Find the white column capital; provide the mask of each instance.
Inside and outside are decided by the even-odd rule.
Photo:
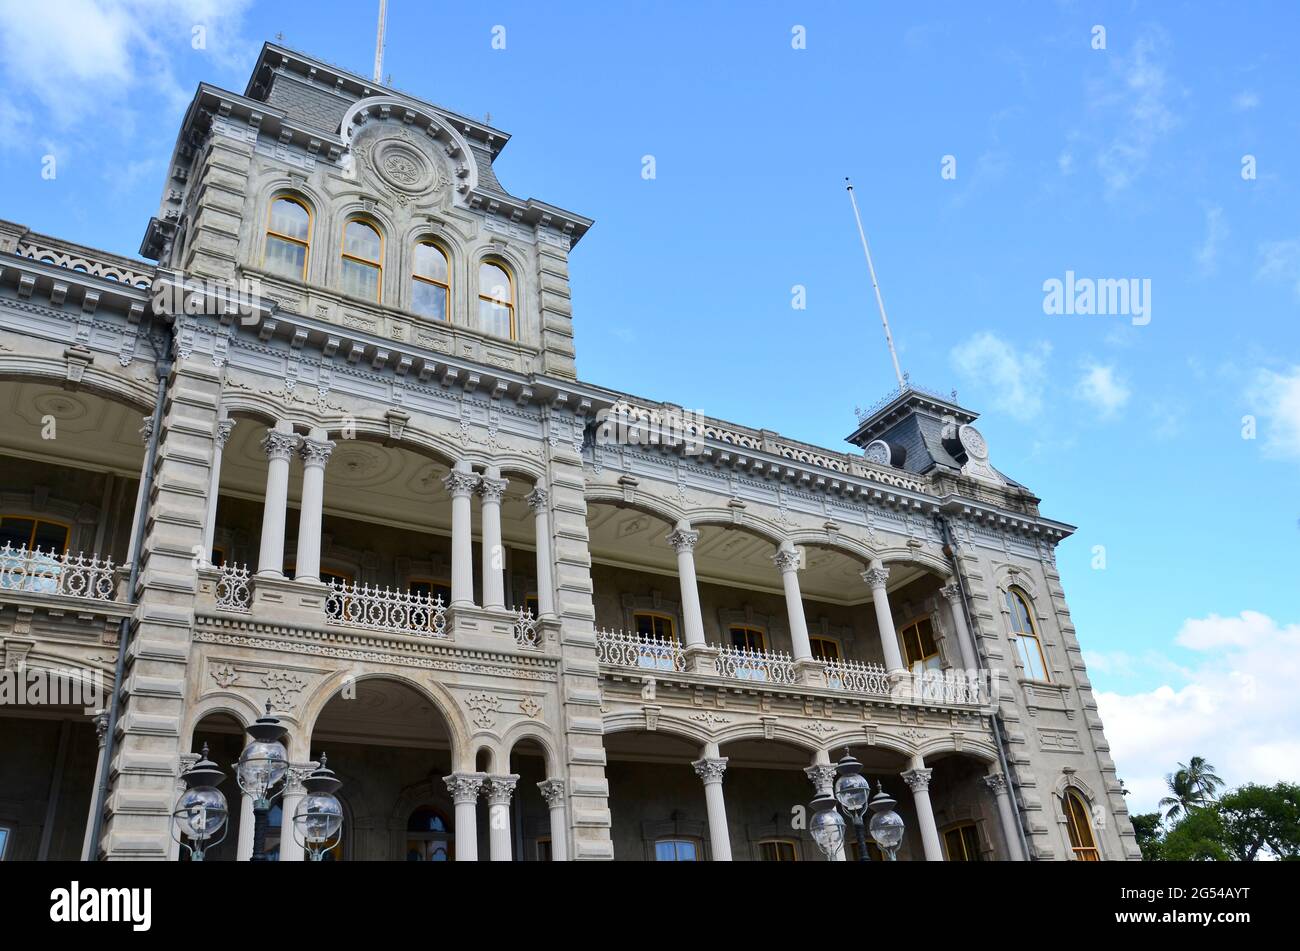
[[[476,803],[487,777],[482,773],[454,773],[442,778],[455,805],[459,805]]]
[[[479,479],[478,490],[482,497],[483,503],[488,504],[500,503],[509,484],[508,480],[486,476],[481,476]]]
[[[485,792],[490,806],[509,806],[519,778],[519,774],[508,774],[506,775],[490,775],[486,777],[485,786]]]
[[[997,796],[1003,796],[1007,794],[1007,783],[1006,776],[1000,773],[986,775],[983,780],[990,790]]]
[[[800,556],[798,551],[793,547],[786,547],[784,546],[779,548],[772,557],[775,564],[782,573],[795,572],[799,569]]]
[[[566,785],[564,779],[550,778],[536,784],[549,808],[553,809],[563,804],[566,791]]]
[[[928,792],[929,786],[933,771],[931,768],[913,768],[899,774],[914,794]]]
[[[263,439],[262,444],[269,460],[276,461],[290,461],[300,438],[295,434],[274,429],[269,429]]]
[[[544,511],[549,499],[549,493],[547,488],[539,483],[524,497],[531,510],[536,514],[540,511]]]
[[[478,484],[480,478],[476,473],[452,469],[444,478],[444,486],[453,498],[471,498]]]
[[[727,768],[728,758],[724,757],[711,758],[707,757],[695,761],[691,764],[694,770],[706,786],[713,784],[721,784]]]
[[[215,431],[215,435],[217,443],[220,448],[224,449],[233,430],[236,424],[235,420],[226,419],[218,421]]]
[[[143,444],[147,446],[152,436],[154,425],[154,419],[153,415],[142,416],[142,426],[139,431],[141,438]]]
[[[700,532],[686,528],[677,528],[665,537],[668,542],[679,555],[692,553],[700,538]]]
[[[860,573],[863,580],[870,586],[873,591],[885,589],[890,573],[889,569],[882,564],[876,564]]]
[[[315,467],[324,468],[328,461],[336,443],[328,440],[316,440],[308,438],[301,440],[300,454],[304,467]]]
[[[804,771],[817,793],[829,792],[833,790],[836,769],[835,765],[818,763],[805,768]]]
[[[961,587],[953,581],[939,589],[942,596],[951,603],[955,605],[960,601],[961,595]]]

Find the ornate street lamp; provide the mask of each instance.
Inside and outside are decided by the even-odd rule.
[[[319,766],[303,782],[306,792],[300,801],[292,819],[294,834],[312,861],[320,861],[326,853],[340,841],[343,821],[342,806],[335,794],[342,784],[331,770],[326,767],[327,755],[322,752]]]
[[[268,699],[265,714],[246,730],[254,738],[243,751],[235,767],[239,787],[254,800],[254,829],[252,861],[271,861],[265,850],[265,846],[271,801],[283,793],[283,781],[288,771],[288,757],[286,749],[281,741],[288,731],[271,712],[271,705]]]
[[[208,759],[209,749],[205,742],[199,760],[181,775],[187,787],[177,800],[173,813],[172,837],[180,844],[189,850],[192,862],[203,861],[209,840],[220,831],[222,836],[211,843],[212,847],[224,840],[227,829],[228,809],[225,797],[218,787],[225,777],[221,769]]]
[[[833,859],[840,851],[845,840],[846,824],[841,812],[853,823],[858,847],[858,861],[869,861],[864,816],[869,810],[872,814],[869,825],[871,837],[891,861],[896,860],[896,852],[902,840],[905,828],[904,822],[894,809],[896,802],[884,792],[882,785],[878,783],[876,796],[872,799],[869,781],[862,774],[863,766],[845,747],[844,755],[837,764],[833,792],[821,791],[811,803],[813,814],[808,828],[815,842],[828,859]]]

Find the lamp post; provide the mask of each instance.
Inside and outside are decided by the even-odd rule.
[[[311,861],[321,861],[324,855],[341,840],[343,817],[341,804],[335,794],[342,784],[331,770],[326,767],[327,755],[322,752],[319,766],[303,782],[306,792],[299,803],[292,820],[294,835],[304,848]]]
[[[228,809],[225,797],[218,787],[224,779],[223,771],[208,758],[209,750],[205,742],[199,760],[181,775],[187,787],[177,800],[173,813],[172,835],[177,842],[190,851],[191,861],[203,861],[209,840],[220,831],[222,836],[210,844],[214,847],[224,840],[228,825]]]
[[[254,823],[253,851],[250,861],[271,861],[265,850],[269,814],[272,800],[283,793],[283,781],[288,769],[288,755],[282,740],[288,731],[271,712],[271,705],[268,699],[265,714],[246,730],[254,738],[244,749],[236,766],[237,781],[242,791],[253,799]]]
[[[862,774],[863,766],[846,748],[843,756],[837,764],[833,792],[822,790],[811,803],[813,814],[810,824],[810,833],[818,846],[828,859],[832,859],[839,853],[844,841],[846,829],[845,815],[853,825],[858,847],[858,861],[870,861],[866,838],[868,826],[863,817],[869,810],[872,814],[869,824],[870,836],[892,862],[895,858],[906,825],[894,809],[896,802],[883,791],[883,786],[878,784],[876,797],[871,797],[870,783]]]

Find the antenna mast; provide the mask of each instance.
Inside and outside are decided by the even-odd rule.
[[[379,10],[373,81],[377,84],[381,83],[386,24],[386,10],[387,0],[379,0]]]
[[[900,390],[905,389],[905,379],[898,360],[893,341],[867,240],[860,216],[851,181],[846,177],[846,184],[869,270],[874,293],[879,309],[886,340]]]

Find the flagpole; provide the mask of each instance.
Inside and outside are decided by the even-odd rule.
[[[900,391],[905,388],[905,380],[896,353],[873,263],[851,181],[846,177],[846,186],[851,202],[857,226],[868,266],[873,289],[880,313],[885,336]]]
[[[373,80],[375,84],[380,84],[382,80],[382,71],[386,22],[386,0],[379,0],[379,11],[376,48],[375,55]]]

